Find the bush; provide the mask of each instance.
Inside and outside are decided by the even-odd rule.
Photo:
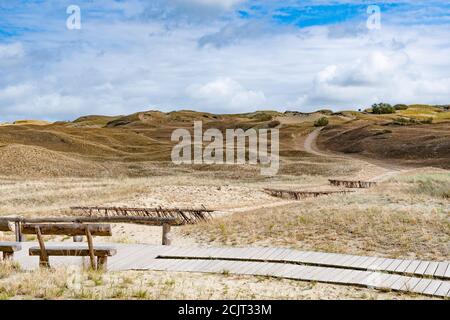
[[[372,113],[377,114],[390,114],[395,113],[396,109],[389,104],[385,103],[381,103],[377,104],[374,104],[372,107]]]
[[[407,105],[403,104],[398,104],[394,106],[395,110],[407,110],[409,107]]]
[[[320,118],[314,122],[314,126],[317,127],[323,127],[328,125],[329,124],[329,120],[325,117],[322,117]]]

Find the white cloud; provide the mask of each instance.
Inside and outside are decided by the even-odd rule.
[[[217,6],[225,9],[229,9],[236,5],[245,1],[246,0],[184,0],[184,2],[192,3],[201,5],[212,6]]]
[[[200,23],[168,25],[161,19],[91,21],[85,16],[82,29],[78,32],[67,31],[62,20],[62,29],[57,32],[26,34],[20,42],[0,45],[0,121],[34,117],[45,119],[70,119],[87,114],[126,114],[141,110],[158,108],[164,111],[179,109],[194,109],[220,113],[253,111],[257,108],[282,110],[293,109],[304,111],[325,107],[336,109],[362,107],[381,101],[396,103],[450,103],[450,29],[449,25],[405,26],[384,24],[381,31],[371,33],[361,29],[356,32],[334,32],[348,29],[336,26],[297,29],[276,27],[264,22],[252,23],[216,20]],[[141,11],[139,2],[131,2],[127,12],[132,15]],[[216,5],[220,10],[239,3],[226,1]],[[203,5],[192,1],[186,4],[196,8]]]
[[[239,111],[243,108],[248,109],[261,107],[266,100],[263,92],[259,91],[247,90],[239,83],[229,78],[224,78],[212,81],[202,85],[192,85],[188,87],[186,91],[193,99],[198,100],[201,104],[206,105],[213,111],[217,105],[224,107],[229,111]]]
[[[24,50],[22,44],[17,42],[16,43],[8,44],[3,44],[5,45],[0,44],[0,61],[4,59],[17,59],[22,58],[24,54]]]

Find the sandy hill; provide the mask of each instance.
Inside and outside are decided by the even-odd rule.
[[[297,151],[299,137],[303,137],[314,129],[314,121],[322,117],[327,117],[330,123],[324,130],[319,140],[320,147],[340,152],[355,153],[369,157],[399,160],[448,167],[450,140],[450,112],[443,107],[411,106],[406,110],[402,110],[390,115],[377,115],[353,111],[334,113],[328,110],[310,113],[263,111],[244,114],[220,115],[186,110],[166,113],[158,111],[150,111],[121,116],[107,116],[93,115],[81,117],[71,122],[39,123],[29,120],[12,125],[0,126],[0,175],[55,176],[76,176],[139,175],[158,174],[155,163],[165,162],[170,166],[170,153],[174,143],[170,141],[171,132],[178,127],[192,130],[194,120],[202,121],[204,129],[217,128],[223,130],[227,128],[280,128],[281,156],[302,156]]]

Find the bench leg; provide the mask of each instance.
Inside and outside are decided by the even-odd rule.
[[[101,270],[106,271],[107,267],[107,263],[108,257],[106,256],[98,256],[97,259],[97,270]]]
[[[3,260],[12,260],[13,258],[14,253],[12,252],[3,252]]]
[[[40,267],[43,268],[50,268],[49,260],[47,256],[47,259],[45,259],[42,257],[40,257],[39,262]]]
[[[171,229],[171,225],[167,224],[163,224],[162,229],[162,245],[171,245],[172,241]]]

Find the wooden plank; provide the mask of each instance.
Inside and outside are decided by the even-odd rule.
[[[0,219],[0,231],[3,232],[12,232],[13,230],[14,223],[11,221],[6,220],[2,219],[1,221]]]
[[[334,262],[336,266],[344,266],[346,262],[347,261],[349,260],[354,256],[350,255],[345,255],[341,254],[340,257],[337,258]]]
[[[341,270],[334,268],[327,267],[323,267],[321,272],[318,273],[313,277],[317,280],[315,281],[326,282],[330,282],[334,277],[337,271],[341,271]]]
[[[353,256],[348,260],[343,263],[342,266],[348,267],[352,267],[354,262],[360,259],[362,257],[360,256],[351,255]]]
[[[282,248],[277,253],[273,255],[271,259],[275,261],[285,262],[283,261],[285,261],[284,257],[288,255],[290,251],[290,249]]]
[[[424,275],[431,276],[433,276],[436,271],[438,266],[438,262],[430,262],[427,268],[424,273]]]
[[[325,279],[328,282],[333,283],[337,283],[336,281],[346,269],[340,268],[333,268],[333,269],[328,275]]]
[[[403,276],[399,276],[398,280],[394,282],[391,286],[392,291],[393,290],[400,291],[405,285],[411,277]]]
[[[284,278],[286,278],[286,273],[296,267],[296,265],[290,264],[280,264],[280,268],[277,270],[273,272],[273,275],[277,277]]]
[[[225,264],[228,262],[224,260],[213,260],[213,264],[210,267],[211,272],[223,273]]]
[[[294,262],[303,262],[311,253],[311,252],[295,250],[290,249],[290,253],[285,256],[285,261]]]
[[[357,265],[358,268],[366,270],[367,269],[371,269],[371,266],[380,258],[374,257],[369,257],[368,259],[362,262]]]
[[[352,283],[351,280],[358,276],[359,276],[362,271],[354,270],[349,270],[349,272],[345,273],[339,280],[340,283],[350,284]]]
[[[310,266],[308,270],[305,270],[305,272],[303,276],[308,280],[314,280],[316,275],[322,271],[323,271],[323,267],[314,266]]]
[[[174,225],[179,225],[180,221],[176,218],[168,217],[148,217],[126,216],[107,216],[97,217],[79,216],[74,217],[49,217],[31,218],[17,217],[13,219],[8,219],[11,221],[15,221],[32,224],[40,223],[44,224],[49,223],[138,223],[147,225],[158,226],[162,226],[165,222]]]
[[[375,289],[380,288],[380,284],[384,283],[391,276],[390,274],[374,271],[367,271],[369,272],[369,276],[362,281],[362,284],[368,287],[369,288]]]
[[[21,243],[17,242],[0,242],[0,252],[6,252],[12,253],[14,252],[19,251],[23,248],[22,247]]]
[[[446,271],[444,275],[445,278],[450,278],[450,264]]]
[[[276,258],[279,256],[286,250],[282,248],[275,248],[275,250],[269,253],[268,256],[265,257],[266,260],[271,261],[280,261]]]
[[[438,289],[442,283],[442,281],[440,280],[432,280],[425,290],[424,289],[423,294],[432,295],[436,294],[435,293]]]
[[[416,269],[414,273],[416,274],[423,275],[427,268],[429,264],[429,262],[427,261],[421,261],[421,263],[419,265]]]
[[[85,235],[85,231],[86,225],[74,223],[70,224],[36,224],[24,223],[22,226],[22,234],[36,234],[36,228],[39,227],[42,235],[61,235],[76,236]],[[90,224],[90,229],[91,235],[96,236],[112,236],[111,226],[104,224]]]
[[[413,292],[422,294],[430,283],[431,283],[432,280],[430,279],[421,279],[418,283],[411,291]]]
[[[307,280],[311,279],[307,276],[310,274],[314,271],[315,271],[317,267],[309,266],[307,266],[295,265],[291,271],[290,270],[289,278],[294,279],[298,279]]]
[[[265,248],[260,248],[262,249],[256,252],[258,253],[256,253],[251,257],[254,259],[260,260],[265,256],[267,252],[271,250],[271,248],[269,247],[263,247]]]
[[[89,247],[85,246],[73,247],[75,246],[65,246],[61,245],[59,246],[46,246],[45,250],[49,256],[89,256],[90,252]],[[99,246],[95,245],[94,248],[94,252],[93,252],[95,256],[111,256],[116,254],[116,248],[111,246]],[[30,256],[40,256],[42,252],[40,247],[30,247],[29,252]]]
[[[327,272],[329,272],[329,268],[325,267],[315,267],[316,269],[315,271],[309,274],[309,279],[314,281],[321,282]]]
[[[404,260],[399,259],[395,259],[385,270],[387,271],[394,272],[396,269]]]
[[[350,284],[361,285],[365,285],[365,284],[372,274],[372,272],[362,271],[358,270],[356,275],[350,280]]]
[[[404,260],[395,270],[395,272],[400,273],[404,273],[405,271],[412,262],[412,260]]]
[[[262,266],[263,262],[247,262],[247,266],[241,271],[244,273],[250,275],[254,275],[258,274],[255,272],[260,269]]]
[[[421,263],[421,261],[417,260],[413,260],[409,266],[408,266],[404,272],[408,274],[414,274],[417,268]]]
[[[337,259],[342,258],[342,254],[330,253],[328,253],[326,259],[324,259],[322,263],[325,265],[334,265],[334,261],[339,260]]]
[[[278,253],[279,253],[280,249],[278,248],[269,248],[269,250],[263,254],[261,259],[264,260],[271,260],[272,256]]]
[[[367,270],[374,271],[380,271],[382,270],[381,266],[385,263],[386,259],[387,258],[376,258],[376,260],[375,260],[369,265],[365,267]]]
[[[436,296],[445,297],[450,293],[450,282],[448,282],[442,281],[440,287],[436,290],[435,294]]]
[[[377,287],[379,288],[383,288],[390,289],[393,283],[398,280],[400,276],[398,275],[389,274],[381,281],[380,282]]]
[[[116,257],[116,258],[111,261],[109,265],[110,269],[114,267],[118,267],[122,264],[126,263],[129,264],[129,259],[132,255],[141,250],[142,250],[142,246],[136,245],[134,245],[127,248],[122,251],[119,251],[119,253]]]
[[[267,248],[259,247],[252,247],[247,249],[249,250],[244,252],[245,255],[244,258],[249,258],[252,260],[258,260],[263,252],[267,250]]]
[[[268,275],[268,273],[267,271],[271,268],[273,264],[271,263],[261,263],[261,268],[260,268],[256,271],[255,272],[256,275],[264,276]]]
[[[388,258],[384,260],[379,266],[378,270],[382,271],[385,270],[386,270],[386,268],[396,260]]]
[[[434,275],[436,277],[444,277],[446,271],[449,267],[449,263],[447,262],[440,262],[439,261],[438,266]]]
[[[412,292],[412,290],[422,279],[423,278],[410,277],[409,278],[399,290],[401,291]]]
[[[268,269],[266,270],[265,271],[268,277],[269,276],[274,276],[279,270],[283,269],[283,264],[277,263],[269,263]]]
[[[248,262],[229,261],[228,261],[229,262],[228,266],[230,273],[236,274],[240,274],[240,270],[241,270],[245,267],[246,267]]]
[[[355,269],[360,269],[359,265],[360,266],[363,263],[369,259],[371,258],[369,257],[361,256],[363,257],[361,257],[353,262],[351,267]]]

